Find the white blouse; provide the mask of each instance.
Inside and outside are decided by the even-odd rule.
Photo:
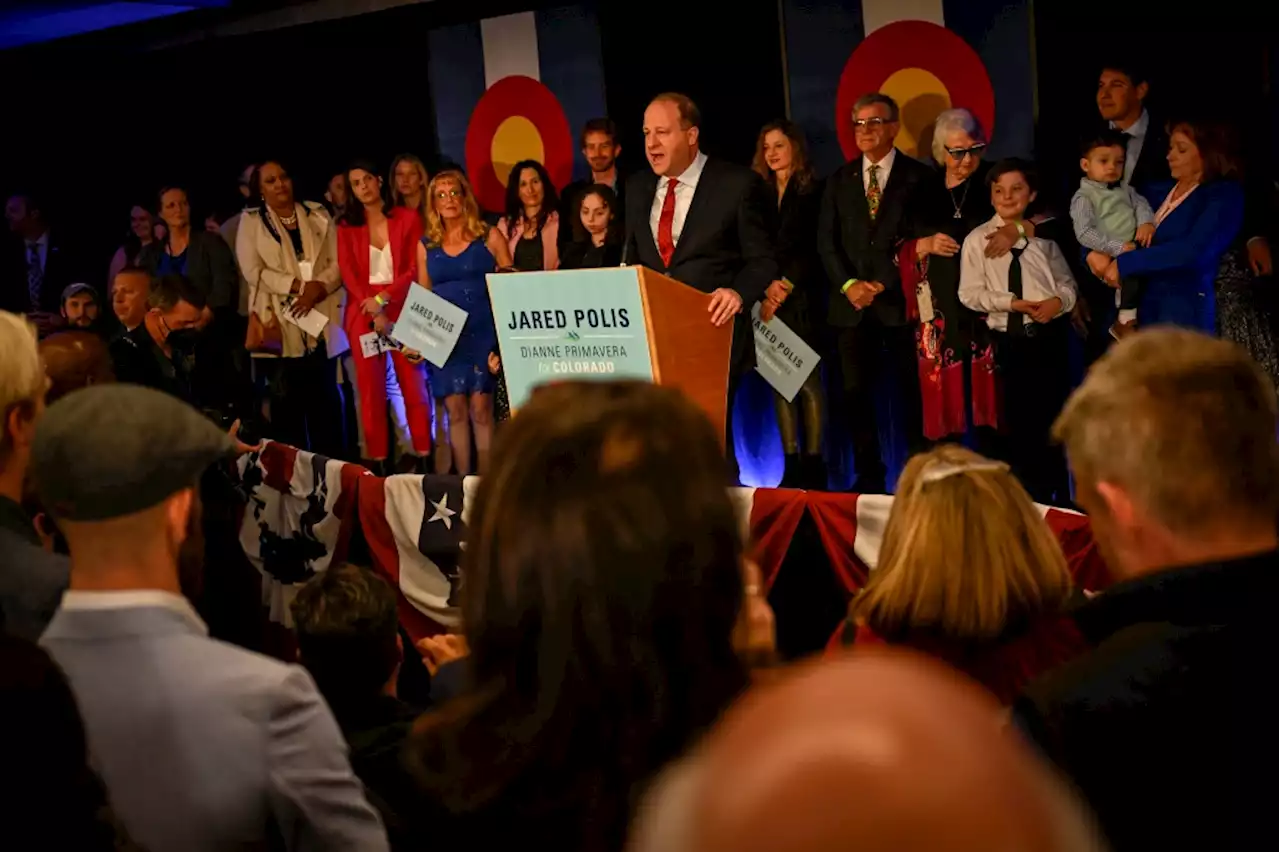
[[[380,250],[370,244],[369,253],[369,284],[391,284],[394,279],[394,267],[390,242]]]

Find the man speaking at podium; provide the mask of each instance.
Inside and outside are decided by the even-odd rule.
[[[679,93],[663,93],[654,98],[644,113],[645,152],[653,171],[633,175],[627,185],[625,263],[638,263],[711,295],[707,320],[718,326],[735,322],[729,375],[726,422],[726,447],[731,480],[736,483],[738,474],[732,434],[732,409],[741,377],[755,365],[754,337],[749,312],[779,273],[767,224],[768,204],[762,179],[750,169],[708,157],[699,150],[700,111],[691,99]]]

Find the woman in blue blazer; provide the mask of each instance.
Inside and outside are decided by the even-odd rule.
[[[1220,260],[1237,235],[1242,223],[1244,202],[1242,189],[1236,179],[1237,169],[1228,152],[1225,130],[1214,125],[1184,122],[1171,128],[1168,161],[1175,182],[1152,192],[1154,198],[1164,197],[1156,215],[1157,230],[1150,247],[1127,252],[1113,260],[1090,253],[1090,265],[1105,260],[1104,280],[1117,287],[1120,279],[1135,276],[1145,281],[1138,316],[1138,325],[1171,324],[1216,334],[1214,286]]]

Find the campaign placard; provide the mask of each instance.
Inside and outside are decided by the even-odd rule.
[[[408,348],[417,351],[431,364],[442,368],[455,347],[467,319],[467,312],[449,302],[421,285],[413,284],[391,335],[393,339]]]
[[[775,390],[789,402],[793,400],[806,379],[816,367],[820,359],[817,353],[780,319],[776,315],[767,323],[760,319],[761,303],[756,303],[751,312],[757,361],[757,370]]]
[[[540,272],[489,274],[488,285],[509,399],[513,410],[522,406],[537,385],[555,381],[589,379],[653,379],[653,370],[638,279],[635,269],[613,267],[607,268]]]

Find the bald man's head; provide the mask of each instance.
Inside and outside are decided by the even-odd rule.
[[[769,688],[751,694],[729,712],[698,753],[669,772],[652,791],[634,826],[631,852],[819,852],[927,849],[937,852],[1078,852],[1101,849],[1081,808],[1049,772],[1004,726],[999,707],[980,689],[931,660],[889,650],[855,654],[802,667]]]
[[[49,404],[75,390],[94,384],[101,384],[115,381],[111,358],[108,348],[99,335],[84,331],[65,331],[49,336],[39,343],[39,349],[51,384],[46,398]]]

